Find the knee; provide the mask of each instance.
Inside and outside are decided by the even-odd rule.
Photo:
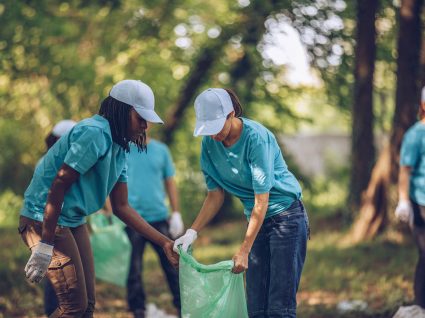
[[[67,314],[73,317],[85,317],[85,314],[88,308],[88,303],[87,298],[83,299],[83,298],[71,303],[67,306],[63,306],[62,309],[64,314]]]
[[[71,308],[69,308],[69,313],[72,314],[73,317],[83,317],[85,314],[87,310],[87,306],[88,304],[87,299],[84,299],[77,303]]]

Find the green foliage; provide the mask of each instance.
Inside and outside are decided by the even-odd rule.
[[[19,213],[22,206],[22,197],[18,196],[9,190],[0,194],[0,227],[17,227],[19,217]]]
[[[337,213],[332,215],[332,210],[325,205],[313,208],[309,205],[308,211],[312,221],[312,238],[308,243],[308,250],[299,293],[299,316],[308,318],[327,317],[357,318],[364,317],[391,317],[400,305],[411,304],[413,297],[413,273],[417,256],[414,244],[411,240],[400,241],[388,233],[371,242],[358,245],[342,244],[343,233],[340,228],[341,220]],[[29,252],[21,240],[15,229],[0,228],[0,245],[12,247],[0,249],[0,307],[5,316],[19,316],[31,313],[35,316],[42,314],[42,293],[41,286],[27,283],[22,270],[29,256]],[[195,244],[194,255],[201,263],[210,264],[231,258],[237,251],[243,239],[247,224],[243,221],[223,224],[217,227],[207,227],[200,235]],[[144,279],[148,300],[173,313],[172,299],[167,287],[166,281],[153,250],[149,246],[144,259]],[[109,317],[122,317],[127,309],[125,289],[97,281],[97,314],[107,313]],[[340,314],[336,308],[338,301],[360,299],[368,303],[368,311]],[[324,214],[319,208],[327,210]]]

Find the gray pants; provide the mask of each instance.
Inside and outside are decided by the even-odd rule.
[[[61,227],[57,226],[55,232],[53,255],[52,260],[47,272],[47,277],[51,283],[58,299],[59,306],[50,316],[50,318],[63,317],[79,317],[92,318],[95,305],[95,293],[94,264],[87,225],[84,224],[74,228]],[[40,242],[42,231],[42,223],[22,216],[21,215],[18,230],[25,244],[31,249]]]

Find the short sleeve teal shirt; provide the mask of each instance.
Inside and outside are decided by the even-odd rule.
[[[130,146],[130,153],[128,157],[128,199],[130,204],[146,221],[151,223],[166,220],[168,217],[168,208],[165,201],[166,197],[166,193],[163,181],[175,175],[175,171],[171,155],[166,145],[152,138],[147,145],[147,152],[138,152],[137,146]]]
[[[78,123],[69,133],[61,137],[40,161],[36,168],[31,182],[24,195],[24,204],[20,215],[42,222],[48,193],[52,183],[59,169],[64,163],[77,171],[80,175],[78,179],[66,193],[59,219],[57,224],[68,227],[75,227],[85,223],[85,216],[95,212],[101,208],[112,189],[117,182],[127,182],[126,159],[125,149],[113,142],[108,121],[99,114]]]
[[[202,141],[201,158],[201,167],[204,174],[208,190],[210,191],[221,188],[234,195],[240,199],[244,206],[244,212],[249,220],[255,201],[255,194],[269,193],[269,200],[266,218],[284,211],[296,200],[301,198],[301,188],[297,180],[287,167],[275,137],[270,131],[260,124],[242,117],[243,127],[239,140],[232,146],[226,147],[220,142],[214,141],[210,136],[205,136]]]
[[[403,138],[400,156],[400,165],[411,167],[410,187],[409,194],[411,199],[418,204],[425,206],[425,124],[421,122],[418,122],[408,129]]]

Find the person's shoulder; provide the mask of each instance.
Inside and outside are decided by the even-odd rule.
[[[77,136],[84,134],[93,135],[93,139],[103,138],[107,140],[108,142],[112,141],[112,137],[108,121],[104,117],[97,115],[82,120],[73,128],[71,136]]]
[[[244,126],[244,130],[245,138],[250,141],[256,143],[271,142],[269,141],[275,139],[273,134],[264,126],[260,123],[256,122],[256,121],[245,118],[242,118],[242,119]]]
[[[425,124],[419,121],[413,125],[407,130],[405,134],[405,138],[421,138],[425,137]]]
[[[151,138],[149,143],[148,146],[149,147],[151,147],[157,149],[161,151],[169,151],[169,147],[163,142],[159,140]]]

